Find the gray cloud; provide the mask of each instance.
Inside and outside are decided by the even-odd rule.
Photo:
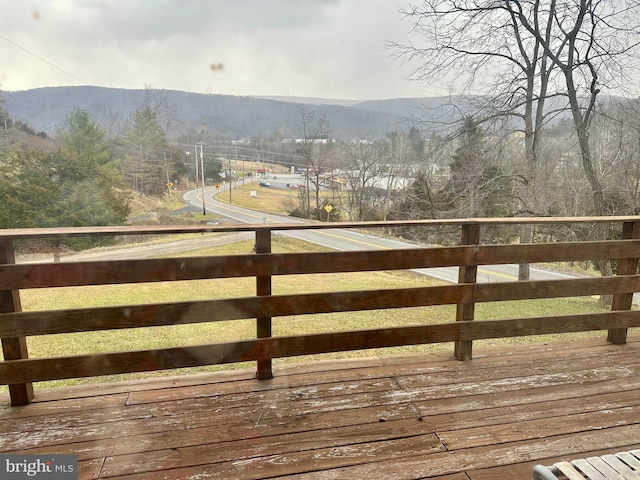
[[[29,4],[12,0],[0,0],[0,34],[6,38],[89,84],[125,88],[142,88],[146,84],[159,88],[237,95],[283,95],[355,98],[385,98],[399,96],[416,96],[424,93],[420,87],[405,80],[407,69],[390,59],[383,40],[404,40],[408,26],[403,24],[397,10],[406,2],[399,0],[218,0],[210,1],[188,0],[60,0],[54,1],[34,0]],[[0,67],[0,87],[11,90],[31,88],[40,86],[78,84],[75,79],[0,38],[0,54],[5,60]],[[224,67],[211,69],[211,64]]]

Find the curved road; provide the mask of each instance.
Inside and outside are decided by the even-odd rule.
[[[422,245],[365,234],[349,229],[326,229],[328,230],[294,231],[279,232],[280,235],[285,235],[317,244],[340,251],[388,249],[406,249],[417,248]],[[251,224],[260,223],[303,223],[303,221],[295,218],[263,213],[221,202],[214,198],[216,194],[228,190],[228,184],[217,190],[213,187],[207,187],[204,191],[204,205],[207,211],[239,222]],[[518,277],[518,264],[482,266],[478,268],[478,282],[493,282],[516,281]],[[436,278],[457,284],[458,276],[458,267],[442,267],[440,268],[417,269],[414,271]],[[574,278],[579,276],[530,267],[530,280],[545,280],[563,278]],[[201,209],[203,205],[203,193],[201,189],[189,191],[183,197],[188,204],[197,206]]]

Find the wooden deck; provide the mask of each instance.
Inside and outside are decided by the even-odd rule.
[[[603,334],[599,340],[485,349],[478,345],[473,362],[459,362],[450,353],[276,366],[274,380],[258,382],[249,370],[39,391],[32,405],[11,408],[6,397],[0,410],[0,453],[75,453],[80,457],[80,478],[163,479],[405,479],[440,478],[450,480],[528,479],[534,464],[640,448],[640,335],[633,332],[627,345],[607,345]]]

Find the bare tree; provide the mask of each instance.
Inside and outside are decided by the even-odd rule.
[[[127,117],[123,114],[122,110],[115,106],[104,102],[93,102],[91,105],[89,110],[92,116],[105,132],[105,137],[108,142],[113,143],[122,132],[126,123]]]
[[[418,64],[414,71],[414,77],[424,81],[445,80],[455,77],[462,80],[461,91],[472,93],[484,90],[483,95],[473,97],[476,111],[472,114],[478,124],[502,122],[513,125],[512,129],[522,132],[524,139],[523,163],[516,176],[522,186],[520,215],[542,214],[538,184],[538,170],[543,127],[547,118],[545,107],[550,83],[553,79],[554,68],[539,40],[528,32],[517,22],[514,14],[503,9],[503,2],[498,1],[481,3],[470,1],[457,2],[433,0],[412,7],[403,13],[412,20],[414,31],[424,39],[424,46],[394,45],[396,52],[405,59]],[[533,231],[527,226],[522,226],[521,242],[532,242]],[[520,279],[528,279],[529,267],[524,264],[520,266]],[[459,118],[464,123],[464,115]]]
[[[302,155],[305,160],[305,188],[301,196],[303,203],[304,217],[310,218],[322,208],[323,200],[320,195],[320,189],[327,169],[332,169],[333,145],[329,133],[328,123],[324,117],[313,114],[302,105],[298,105],[298,109],[302,138],[299,139],[299,146],[296,152]],[[312,209],[312,197],[314,204]]]
[[[413,77],[423,80],[456,79],[464,92],[482,94],[487,108],[474,114],[476,118],[522,118],[525,138],[525,167],[521,174],[527,193],[522,197],[527,203],[522,210],[537,213],[539,201],[537,189],[539,145],[545,118],[559,109],[569,108],[579,144],[583,170],[593,191],[593,212],[600,216],[604,210],[601,178],[596,170],[589,140],[589,130],[595,110],[597,97],[603,88],[622,87],[635,63],[624,61],[637,51],[640,4],[634,0],[611,2],[604,0],[551,1],[487,0],[428,0],[405,11],[405,15],[413,21],[414,29],[424,39],[424,46],[394,45],[399,56],[409,61],[418,61]],[[552,98],[564,99],[562,103],[555,102],[551,107],[544,105]]]
[[[352,221],[372,220],[376,217],[375,211],[384,208],[386,186],[380,182],[384,176],[385,166],[384,149],[382,145],[363,143],[353,145],[347,146],[347,157],[344,175],[347,180],[347,190],[349,201],[349,216]]]
[[[517,1],[505,2],[508,10],[521,25],[538,40],[551,61],[561,72],[565,87],[562,93],[567,98],[579,144],[583,169],[593,191],[594,214],[602,215],[604,210],[602,180],[596,169],[589,137],[589,131],[595,112],[597,97],[603,87],[615,87],[620,77],[625,78],[625,69],[622,62],[624,57],[636,50],[640,36],[638,25],[640,6],[634,2],[617,2],[580,0],[576,2],[549,1],[544,35],[538,20],[541,9],[538,1],[532,5]]]
[[[625,76],[624,58],[638,49],[640,34],[638,26],[640,5],[634,1],[618,2],[582,0],[574,2],[557,2],[553,0],[548,5],[548,22],[545,27],[548,34],[543,38],[540,26],[536,21],[537,2],[533,6],[519,1],[506,2],[506,7],[522,25],[529,32],[539,41],[552,62],[562,73],[565,85],[564,91],[569,105],[579,145],[583,170],[592,189],[594,214],[605,215],[605,205],[602,178],[596,168],[589,136],[590,127],[594,117],[597,97],[603,87],[615,86]],[[597,238],[603,240],[607,237],[606,225],[598,224],[596,231]],[[612,273],[610,262],[600,261],[601,275],[608,275]],[[608,304],[612,298],[608,296],[602,299]]]
[[[412,127],[409,135],[404,133],[392,132],[386,135],[386,149],[384,157],[384,167],[383,172],[381,172],[385,194],[382,210],[382,219],[387,220],[392,203],[397,200],[398,192],[404,189],[406,179],[410,177],[412,173],[418,170],[420,164],[423,160],[424,148],[424,144],[417,129]]]
[[[603,113],[595,118],[593,131],[590,137],[594,145],[595,158],[599,161],[596,167],[603,177],[604,203],[606,214],[622,215],[626,214],[637,215],[640,211],[640,104],[638,100],[620,102],[610,102]]]
[[[177,121],[176,108],[170,101],[167,94],[155,89],[150,84],[145,84],[144,95],[142,107],[154,112],[155,115],[159,124],[165,131],[169,131],[173,128]]]

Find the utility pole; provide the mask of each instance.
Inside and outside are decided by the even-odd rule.
[[[164,153],[164,159],[166,174],[166,178],[167,182],[166,185],[168,189],[168,197],[171,198],[171,193],[172,183],[170,180],[166,152],[162,152]]]
[[[229,157],[229,203],[232,204],[232,175],[231,164],[231,160]]]
[[[198,180],[199,176],[198,169],[198,154],[197,145],[198,144],[194,145],[195,161],[194,167],[195,173],[195,178],[196,186],[200,185],[199,184]]]
[[[202,187],[202,197],[203,215],[206,215],[205,198],[205,176],[203,150],[203,146],[207,145],[203,142],[199,142],[196,144],[200,146],[201,171]]]

